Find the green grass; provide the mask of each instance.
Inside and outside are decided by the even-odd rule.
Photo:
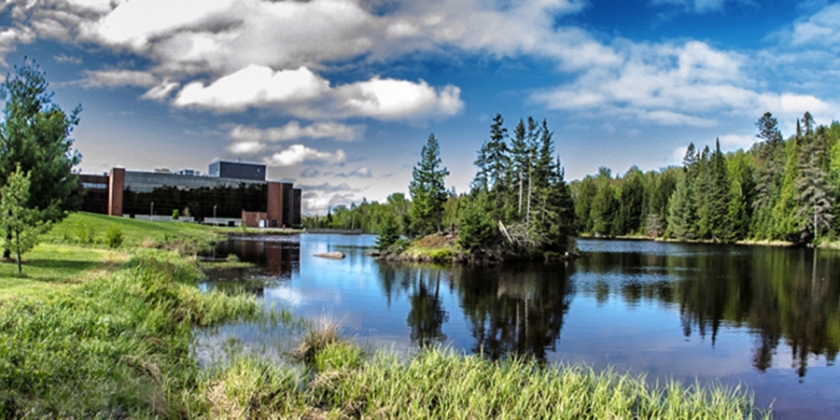
[[[97,275],[104,275],[115,270],[128,259],[126,254],[116,251],[69,245],[41,244],[23,256],[23,276],[18,275],[17,266],[14,261],[0,262],[0,302],[7,299],[28,296],[37,296],[77,284]]]
[[[474,419],[494,418],[499,419],[749,419],[771,418],[770,412],[756,409],[744,389],[719,386],[684,385],[676,381],[650,385],[643,377],[609,371],[598,372],[583,366],[544,366],[521,358],[494,362],[477,355],[466,356],[437,348],[426,349],[402,362],[394,353],[378,352],[366,360],[359,348],[342,340],[333,340],[316,353],[308,371],[288,365],[271,364],[252,356],[240,357],[203,380],[200,387],[210,415],[243,418],[303,418]]]
[[[0,418],[31,417],[188,417],[194,402],[191,398],[200,371],[190,352],[192,328],[212,325],[239,317],[259,317],[262,311],[253,297],[216,293],[202,294],[194,285],[200,274],[194,264],[170,252],[144,249],[110,277],[90,280],[72,288],[54,290],[47,296],[26,296],[0,304]]]
[[[53,227],[51,231],[44,235],[45,242],[70,244],[91,245],[104,245],[105,233],[109,227],[116,226],[122,231],[124,238],[123,247],[168,247],[174,249],[180,247],[205,247],[213,243],[223,240],[224,236],[210,227],[192,223],[170,222],[152,222],[127,218],[81,212],[71,214],[64,220]]]

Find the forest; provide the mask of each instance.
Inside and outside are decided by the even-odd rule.
[[[796,132],[785,139],[774,116],[767,112],[756,121],[756,143],[749,149],[723,153],[718,141],[701,147],[689,143],[682,165],[644,172],[634,166],[622,175],[613,175],[611,170],[602,166],[597,173],[566,184],[559,158],[555,155],[553,135],[545,121],[521,120],[509,133],[500,114],[493,119],[489,138],[477,153],[476,174],[469,193],[458,194],[445,188],[446,168],[440,168],[439,147],[432,134],[415,169],[409,196],[394,192],[384,203],[366,202],[333,208],[327,215],[304,218],[304,226],[355,229],[380,234],[384,231],[410,238],[457,227],[463,249],[477,249],[490,243],[505,242],[527,253],[538,249],[561,252],[567,247],[568,239],[579,235],[601,237],[642,237],[721,242],[732,242],[744,240],[790,242],[801,245],[833,241],[840,233],[840,225],[833,222],[840,205],[840,123],[818,125],[809,112],[796,121]]]

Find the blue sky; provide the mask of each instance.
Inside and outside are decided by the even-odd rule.
[[[139,170],[192,168],[205,172],[210,161],[224,159],[266,163],[271,179],[293,181],[304,189],[304,213],[324,213],[329,206],[384,198],[392,192],[405,192],[421,148],[431,132],[439,138],[444,166],[451,171],[447,184],[465,192],[474,173],[473,159],[488,135],[490,118],[500,112],[511,129],[520,118],[548,119],[568,179],[580,178],[604,165],[621,174],[634,164],[647,171],[678,163],[688,142],[706,146],[719,137],[723,149],[749,148],[755,139],[754,123],[765,110],[779,117],[784,135],[791,134],[796,118],[809,110],[820,124],[840,119],[840,4],[825,1],[741,0],[496,0],[314,0],[306,2],[245,0],[7,0],[0,4],[0,64],[4,73],[28,56],[45,69],[57,102],[66,109],[82,104],[81,123],[74,132],[75,146],[83,154],[82,172],[95,174],[116,166]]]

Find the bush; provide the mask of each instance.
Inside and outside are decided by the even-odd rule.
[[[85,223],[81,223],[74,228],[72,236],[72,241],[76,243],[83,244],[91,244],[95,243],[95,239],[96,233],[94,227],[89,225]]]
[[[120,227],[116,225],[111,225],[105,232],[105,242],[108,247],[113,249],[119,247],[123,244],[124,240],[124,236]]]

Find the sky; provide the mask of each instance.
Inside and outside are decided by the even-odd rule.
[[[809,110],[820,124],[840,119],[840,7],[837,2],[778,0],[308,0],[0,0],[0,72],[9,73],[27,57],[45,70],[56,103],[66,110],[82,105],[81,122],[73,131],[74,147],[82,154],[81,173],[102,173],[114,167],[148,171],[158,168],[206,170],[217,159],[266,164],[270,180],[293,182],[303,190],[303,213],[322,214],[335,205],[383,200],[394,191],[407,193],[412,171],[430,134],[438,139],[448,187],[464,193],[475,173],[473,162],[495,115],[502,114],[509,130],[528,116],[547,121],[568,180],[580,179],[604,166],[621,175],[634,165],[646,171],[680,163],[688,143],[713,146],[718,137],[723,150],[749,149],[756,139],[755,121],[766,111],[775,114],[786,137],[793,132],[797,118]]]

